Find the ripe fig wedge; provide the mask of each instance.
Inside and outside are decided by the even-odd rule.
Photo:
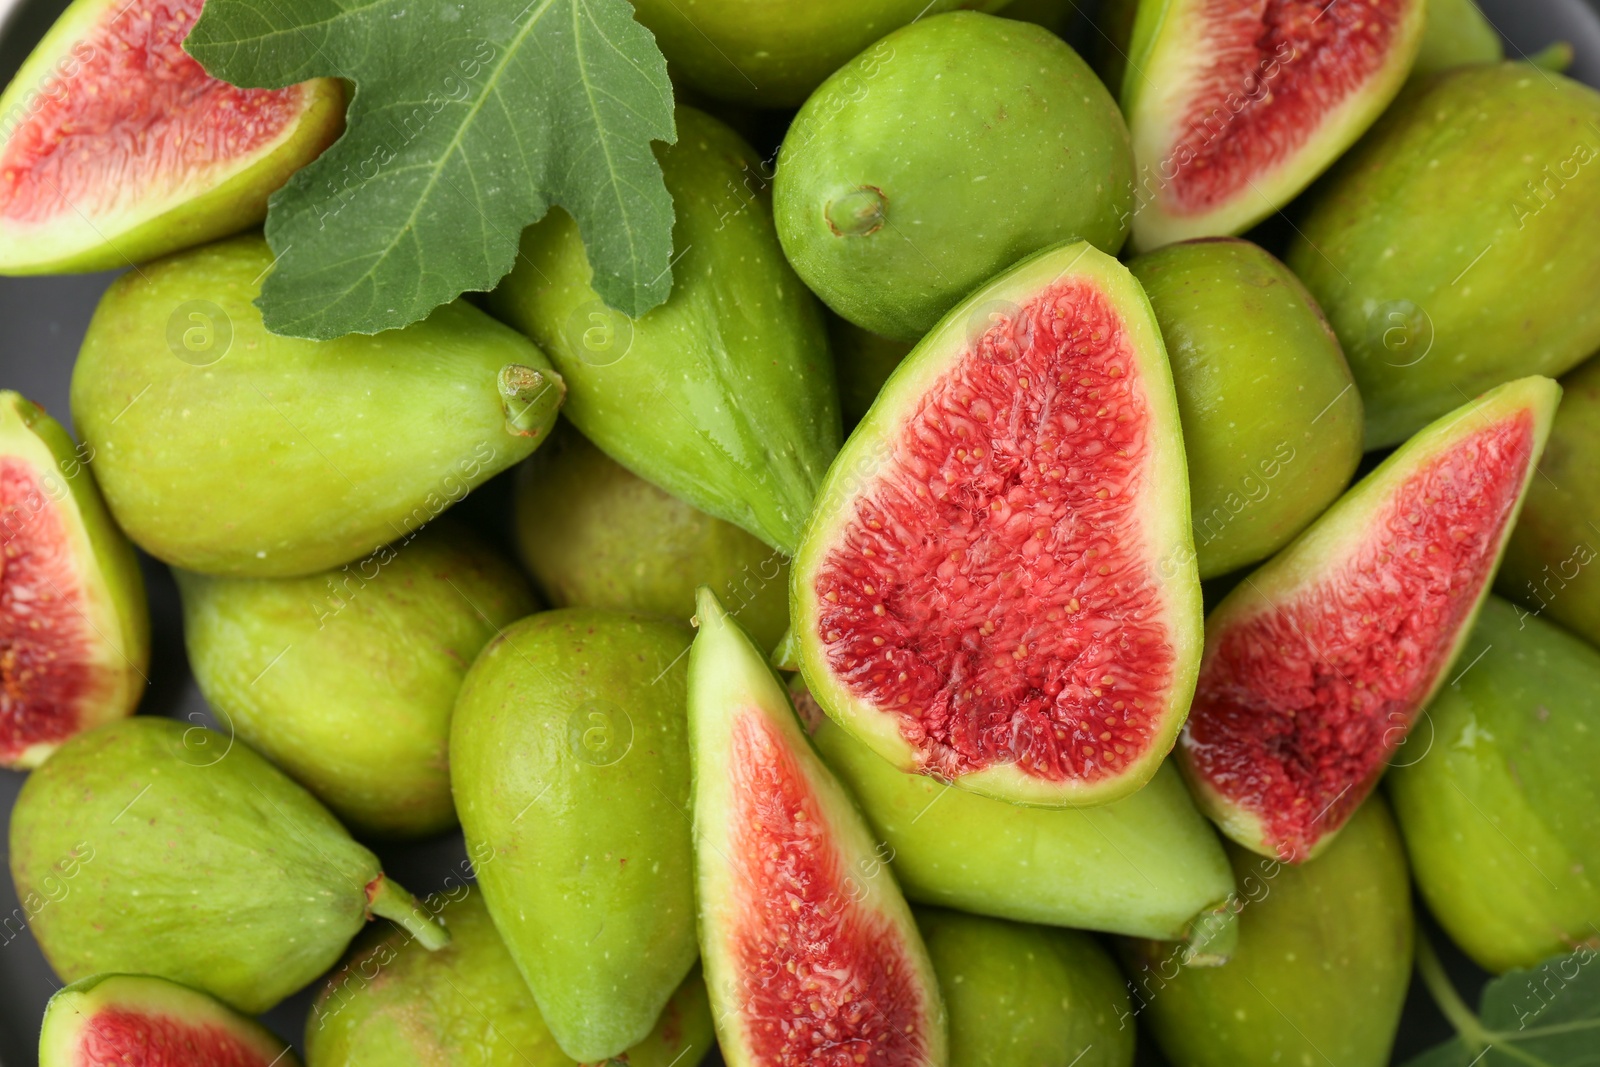
[[[167,719],[140,716],[99,727],[68,742],[23,785],[10,821],[10,864],[19,899],[50,900],[34,910],[33,933],[56,973],[69,982],[103,972],[143,972],[193,986],[249,1014],[265,1011],[328,969],[368,919],[377,914],[402,924],[430,949],[449,943],[449,934],[384,873],[376,856],[356,842],[310,794],[236,738]]]
[[[299,1067],[300,1061],[289,1047],[253,1020],[241,1015],[204,993],[156,976],[128,974],[100,974],[58,989],[47,1005],[40,1035],[39,1067],[120,1067],[137,1063],[171,1067]]]
[[[1100,804],[1130,794],[1150,779],[1169,750],[1188,706],[1201,648],[1201,608],[1177,400],[1162,340],[1145,294],[1123,266],[1085,242],[1052,248],[1017,265],[963,300],[902,362],[829,470],[792,572],[791,613],[800,661],[809,690],[830,717],[890,762],[999,799],[1051,806]]]
[[[74,0],[23,64],[0,101],[0,274],[38,274],[121,268],[246,229],[265,218],[269,196],[338,137],[344,128],[344,96],[338,80],[323,78],[276,90],[238,88],[210,77],[181,46],[201,10],[202,0],[158,0],[137,4],[116,0]]]
[[[708,589],[698,593],[698,631],[689,656],[689,725],[693,767],[695,857],[700,938],[707,984],[721,1049],[729,1067],[856,1067],[938,1067],[947,1063],[946,1017],[934,971],[907,905],[853,801],[811,748],[783,687],[762,654]]]
[[[1267,0],[1257,3],[1216,3],[1211,0],[1139,0],[1119,96],[1131,130],[1136,168],[1132,247],[1140,252],[1192,237],[1237,234],[1283,207],[1356,141],[1399,92],[1413,64],[1423,33],[1425,5],[1421,0],[1365,0],[1356,4],[1309,0]]]
[[[1300,537],[1234,589],[1208,617],[1206,650],[1193,705],[1177,751],[1198,803],[1229,837],[1248,848],[1289,862],[1305,862],[1324,849],[1373,787],[1425,704],[1443,684],[1482,603],[1548,434],[1561,388],[1548,378],[1530,377],[1506,384],[1459,408],[1415,436],[1348,492]]]
[[[0,391],[0,682],[0,766],[21,769],[36,767],[70,736],[133,713],[144,691],[149,657],[149,621],[142,575],[130,544],[110,518],[88,464],[90,450],[77,448],[60,425],[39,407],[13,391]]]

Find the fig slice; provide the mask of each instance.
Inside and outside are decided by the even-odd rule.
[[[702,586],[697,596],[698,633],[690,650],[688,710],[693,776],[694,834],[702,958],[720,1045],[729,1067],[931,1067],[947,1063],[946,1018],[937,980],[914,920],[859,810],[810,746],[785,690],[754,643],[708,588]]]
[[[132,547],[110,518],[86,461],[61,426],[42,409],[13,391],[0,391],[0,766],[32,769],[72,735],[133,713],[144,690],[149,657],[149,625],[143,580]]]
[[[1237,234],[1276,211],[1307,186],[1372,124],[1402,87],[1421,44],[1425,8],[1422,0],[1257,0],[1247,3],[1207,0],[1141,0],[1120,93],[1134,143],[1136,179],[1132,248],[1140,252],[1192,237]]]
[[[117,1067],[128,1064],[158,1064],[162,1067],[298,1067],[300,1062],[287,1045],[251,1019],[237,1013],[206,994],[166,979],[147,975],[109,974],[94,976],[61,988],[49,1001],[41,1028],[39,1067]]]
[[[343,128],[343,95],[338,80],[321,78],[278,90],[242,89],[210,77],[181,45],[199,14],[203,0],[75,0],[36,47],[0,100],[0,274],[27,274],[101,270],[125,266],[218,238],[262,221],[269,196],[338,137]]]
[[[1191,696],[1202,644],[1200,599],[1178,410],[1170,367],[1149,303],[1125,267],[1085,242],[1047,249],[985,285],[950,312],[902,362],[829,470],[791,576],[791,607],[801,668],[811,692],[828,716],[891,763],[1003,800],[1053,806],[1099,804],[1127,795],[1148,781],[1170,749]]]
[[[1479,610],[1545,443],[1561,390],[1551,379],[1534,376],[1508,383],[1457,409],[1420,432],[1347,493],[1300,537],[1234,589],[1207,619],[1205,655],[1190,716],[1179,745],[1180,762],[1201,807],[1238,844],[1288,862],[1304,862],[1323,850],[1366,797],[1422,708],[1442,684]]]

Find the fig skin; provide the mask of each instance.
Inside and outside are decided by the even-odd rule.
[[[133,714],[144,692],[150,653],[149,615],[143,578],[133,548],[109,515],[88,463],[92,452],[78,449],[58,422],[18,393],[0,390],[0,457],[22,461],[36,476],[40,497],[7,501],[0,532],[6,545],[34,530],[35,508],[48,508],[59,523],[66,542],[56,547],[77,564],[84,601],[80,610],[89,633],[82,635],[92,651],[89,661],[76,668],[91,673],[98,684],[90,686],[72,708],[55,709],[54,714],[74,716],[73,733]],[[26,770],[40,765],[69,735],[37,739],[0,753],[0,766]],[[6,681],[7,688],[16,685],[26,700],[27,678]]]
[[[316,158],[344,132],[345,97],[338,79],[318,78],[297,85],[300,110],[294,121],[252,159],[239,160],[231,171],[169,193],[164,200],[147,195],[122,218],[70,210],[39,228],[0,222],[0,274],[17,275],[89,272],[123,268],[214,240],[260,224],[267,214],[268,198],[298,170]],[[24,62],[0,98],[0,116],[31,115],[29,95],[53,85],[69,96],[113,88],[88,85],[78,76],[77,51],[87,45],[86,37],[106,14],[127,9],[119,0],[74,0]],[[101,135],[108,139],[120,135],[114,129]]]
[[[344,964],[328,976],[306,1021],[305,1044],[309,1067],[392,1067],[411,1064],[448,1064],[452,1067],[576,1067],[576,1062],[560,1051],[490,917],[479,891],[459,883],[423,903],[452,930],[452,944],[434,953],[423,950],[402,930],[377,926],[362,935]],[[695,970],[673,994],[651,1034],[618,1058],[631,1067],[669,1067],[697,1064],[714,1043],[703,981]]]
[[[268,334],[252,301],[273,258],[264,239],[254,234],[211,245],[147,265],[112,282],[89,326],[72,379],[74,422],[95,455],[95,470],[111,512],[135,544],[173,566],[202,573],[257,577],[300,577],[356,560],[433,519],[488,477],[524,458],[546,438],[563,394],[559,378],[528,339],[461,301],[440,307],[418,324],[371,337],[354,335],[322,343]]]
[[[702,511],[743,529],[792,556],[821,476],[840,443],[838,402],[820,309],[783,257],[771,220],[765,164],[730,127],[692,108],[677,108],[678,143],[656,149],[675,208],[673,286],[668,301],[634,321],[604,306],[591,286],[592,271],[576,223],[557,209],[524,232],[516,266],[487,300],[491,312],[530,336],[548,353],[570,389],[564,414],[589,440],[629,470]]]
[[[566,422],[559,424],[554,440],[525,462],[518,472],[514,499],[516,539],[522,560],[551,607],[590,607],[664,615],[686,622],[692,616],[697,585],[710,584],[736,605],[735,613],[766,649],[774,647],[788,626],[788,558],[736,526],[704,514],[615,463]]]
[[[348,826],[365,837],[417,837],[444,831],[456,825],[448,762],[450,718],[462,680],[478,652],[504,627],[529,614],[537,605],[525,578],[464,527],[447,517],[353,565],[297,579],[220,578],[175,571],[183,602],[185,643],[196,681],[218,718],[327,804]]]
[[[1498,33],[1473,0],[1427,0],[1423,37],[1410,77],[1408,88],[1436,73],[1465,65],[1498,63],[1504,59],[1504,47]]]
[[[644,1039],[696,959],[685,691],[690,630],[666,619],[611,611],[571,608],[538,613],[506,629],[478,657],[460,690],[451,727],[450,762],[456,805],[486,904],[559,1047],[578,1061],[607,1060]]]
[[[949,1067],[1132,1067],[1135,1039],[1126,987],[1112,957],[1092,937],[1079,931],[1021,924],[938,909],[921,908],[915,914],[945,998],[949,1019],[950,1043]]]
[[[1600,870],[1600,830],[1594,819],[1600,793],[1600,652],[1551,624],[1493,596],[1484,607],[1462,659],[1483,654],[1429,705],[1426,718],[1387,775],[1388,791],[1407,844],[1416,883],[1434,916],[1460,947],[1482,967],[1496,973],[1535,966],[1542,960],[1600,940],[1600,886],[1591,872]]]
[[[1178,243],[1129,261],[1128,268],[1144,288],[1161,329],[1172,368],[1184,433],[1199,577],[1213,578],[1266,558],[1293,538],[1343,492],[1361,459],[1362,403],[1336,338],[1306,289],[1282,263],[1259,247],[1241,239],[1213,238]]]
[[[1384,1067],[1389,1058],[1410,978],[1414,928],[1404,848],[1387,807],[1380,796],[1369,797],[1325,855],[1297,867],[1263,858],[1230,843],[1227,847],[1243,896],[1239,901],[1239,943],[1226,966],[1200,969],[1178,965],[1169,945],[1133,941],[1121,946],[1134,1008],[1170,1062],[1188,1067],[1276,1067],[1281,1064],[1333,1063],[1343,1067]]]
[[[241,1050],[254,1055],[260,1067],[299,1067],[301,1061],[290,1048],[254,1020],[241,1015],[207,994],[161,977],[130,974],[99,974],[60,988],[49,1000],[40,1030],[39,1067],[75,1067],[88,1061],[82,1038],[98,1012],[126,1012],[166,1019],[212,1032],[221,1031]],[[107,1056],[117,1055],[119,1062],[135,1063],[154,1062],[163,1051],[160,1063],[204,1064],[198,1050],[168,1047],[160,1050],[125,1045],[108,1048],[102,1036],[92,1043],[95,1063],[111,1063]]]
[[[373,914],[394,918],[432,949],[449,942],[448,932],[424,915],[416,901],[383,874],[378,858],[356,842],[313,796],[234,737],[166,719],[140,716],[109,724],[73,738],[27,779],[16,803],[10,825],[10,867],[20,900],[50,901],[30,910],[35,938],[57,974],[69,982],[104,972],[141,972],[191,985],[251,1015],[265,1011],[327,970]]]
[[[774,216],[785,253],[802,279],[836,313],[871,332],[899,341],[916,341],[970,291],[1023,257],[1071,238],[1081,238],[1112,255],[1126,240],[1132,204],[1132,158],[1125,126],[1113,100],[1084,61],[1060,39],[1037,25],[971,12],[958,12],[919,20],[874,44],[830,77],[797,113],[780,150],[773,192]]]
[[[1540,466],[1542,475],[1530,483],[1523,511],[1509,541],[1495,591],[1519,603],[1539,617],[1555,622],[1596,646],[1600,646],[1600,567],[1593,565],[1600,554],[1600,496],[1592,488],[1600,484],[1600,359],[1592,359],[1561,379],[1564,391]]]
[[[1520,62],[1466,67],[1440,75],[1396,105],[1315,191],[1285,260],[1317,299],[1340,339],[1366,406],[1366,449],[1395,444],[1471,396],[1524,374],[1561,375],[1600,347],[1600,308],[1592,298],[1600,283],[1600,176],[1600,92]]]

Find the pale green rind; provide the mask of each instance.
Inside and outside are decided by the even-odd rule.
[[[773,191],[773,209],[784,252],[802,279],[839,315],[874,333],[905,342],[916,341],[972,289],[1029,254],[1068,239],[1082,239],[1114,255],[1127,237],[1133,169],[1126,128],[1111,96],[1085,62],[1067,45],[1042,27],[978,13],[962,12],[921,19],[883,39],[831,76],[797,114],[783,141]],[[882,221],[864,233],[853,233],[840,205],[861,197],[876,198]]]
[[[373,836],[419,836],[442,831],[455,825],[448,760],[449,721],[462,680],[477,654],[502,628],[534,611],[535,602],[525,578],[468,530],[448,518],[347,567],[296,579],[217,578],[177,570],[189,663],[203,694],[219,720],[310,790],[355,831]]]
[[[1495,556],[1502,554],[1543,450],[1562,388],[1550,379],[1532,376],[1504,384],[1454,411],[1420,431],[1347,492],[1308,529],[1232,591],[1206,620],[1207,652],[1211,652],[1230,628],[1295,601],[1364,546],[1373,516],[1419,467],[1435,456],[1492,423],[1524,411],[1533,416],[1532,456]],[[1198,805],[1233,841],[1264,856],[1276,857],[1257,815],[1220,792],[1192,766],[1186,734],[1177,747],[1178,761]],[[1469,636],[1476,614],[1490,591],[1494,567],[1452,640],[1420,708],[1437,692]],[[1329,828],[1296,863],[1313,859],[1338,836],[1338,827]],[[1369,790],[1376,784],[1376,774],[1369,781],[1352,783],[1351,788]]]
[[[1523,511],[1507,545],[1504,561],[1496,586],[1498,592],[1600,647],[1600,566],[1592,566],[1600,552],[1600,495],[1593,488],[1600,485],[1600,360],[1592,359],[1562,379],[1563,394],[1540,467],[1542,475],[1530,483]]]
[[[916,984],[926,997],[921,1017],[926,1053],[922,1067],[940,1067],[947,1063],[947,1015],[932,965],[909,908],[887,867],[865,819],[845,790],[810,745],[784,687],[760,651],[709,589],[698,593],[698,631],[690,651],[688,711],[693,773],[694,834],[699,932],[707,986],[722,1052],[730,1067],[759,1067],[749,1048],[741,1009],[746,978],[730,948],[730,940],[739,936],[744,915],[728,857],[734,846],[730,814],[737,810],[731,758],[733,731],[742,716],[758,716],[791,754],[826,825],[847,889],[842,907],[881,918],[898,934],[896,946],[916,972]]]
[[[1156,578],[1173,639],[1173,678],[1168,704],[1157,713],[1164,722],[1144,754],[1128,762],[1120,775],[1090,786],[1030,779],[1003,764],[965,775],[953,783],[965,789],[1015,803],[1051,806],[1080,806],[1106,803],[1136,791],[1149,780],[1172,747],[1193,695],[1203,642],[1201,597],[1193,544],[1187,476],[1182,448],[1161,446],[1181,439],[1178,403],[1162,339],[1144,291],[1122,265],[1086,242],[1070,242],[1032,255],[973,293],[944,316],[892,373],[875,402],[828,470],[800,550],[791,568],[790,615],[808,688],[826,713],[897,768],[917,770],[916,752],[900,733],[895,720],[853,695],[830,671],[819,633],[815,577],[881,462],[893,455],[903,413],[911,411],[968,347],[973,315],[998,302],[1022,303],[1050,285],[1070,277],[1090,280],[1118,306],[1143,383],[1153,443],[1143,486],[1142,528],[1126,531],[1130,540],[1142,536],[1140,548]]]
[[[1180,966],[1167,945],[1138,944],[1125,946],[1134,1009],[1170,1061],[1188,1067],[1272,1067],[1334,1064],[1338,1067],[1382,1067],[1387,1064],[1410,979],[1413,924],[1404,848],[1382,798],[1372,797],[1360,808],[1334,847],[1314,862],[1292,867],[1229,846],[1242,891],[1239,944],[1235,956],[1226,966],[1200,969]]]
[[[623,466],[705,513],[732,523],[792,555],[823,471],[838,447],[840,419],[821,312],[783,257],[772,223],[760,159],[731,128],[695,110],[678,108],[678,143],[658,148],[663,174],[675,206],[673,291],[665,303],[634,321],[603,305],[591,285],[592,273],[578,227],[565,212],[555,211],[524,233],[517,266],[488,299],[490,310],[536,340],[550,355],[570,389],[565,414],[590,440]]]
[[[949,1067],[1132,1067],[1136,1035],[1123,979],[1110,955],[1091,937],[1078,931],[1024,925],[937,909],[918,909],[916,916],[948,1008],[950,1039]]]
[[[675,76],[711,96],[741,104],[752,103],[765,107],[794,107],[855,54],[895,28],[930,15],[959,8],[996,10],[1007,0],[812,0],[775,6],[768,0],[634,0],[636,18],[652,31]]]
[[[61,555],[76,562],[83,596],[79,609],[87,629],[84,644],[98,683],[73,708],[80,716],[80,731],[132,714],[143,694],[149,660],[149,618],[142,575],[131,545],[110,518],[86,460],[57,421],[18,393],[0,390],[0,458],[16,458],[32,470],[41,494],[37,507],[50,509],[67,540]],[[6,540],[25,535],[29,524],[43,518],[30,498],[9,501],[3,532]],[[37,767],[61,742],[35,742],[5,761],[9,767]]]
[[[1524,374],[1560,375],[1600,347],[1600,307],[1592,297],[1600,284],[1600,95],[1590,88],[1519,62],[1465,68],[1442,75],[1398,104],[1318,189],[1285,258],[1329,315],[1365,401],[1367,449],[1396,443],[1470,396]]]
[[[1263,249],[1240,239],[1214,238],[1180,243],[1134,259],[1127,266],[1149,297],[1170,358],[1182,420],[1200,578],[1208,580],[1265,558],[1288,542],[1341,494],[1362,457],[1362,404],[1337,340],[1309,294],[1288,269]]]
[[[81,1036],[94,1015],[101,1011],[129,1012],[158,1019],[169,1016],[180,1025],[224,1031],[234,1041],[274,1067],[299,1067],[300,1061],[291,1049],[258,1023],[233,1011],[207,994],[163,978],[139,974],[101,974],[80,980],[56,991],[46,1006],[39,1041],[39,1067],[77,1067],[85,1061]],[[108,1053],[129,1057],[128,1063],[150,1050],[130,1048],[106,1049],[102,1043],[94,1046],[99,1057]]]
[[[1207,39],[1204,23],[1208,0],[1141,0],[1120,98],[1132,137],[1136,188],[1130,247],[1139,253],[1189,238],[1240,233],[1280,209],[1303,190],[1369,128],[1399,92],[1411,68],[1423,34],[1425,6],[1422,0],[1409,0],[1380,68],[1336,105],[1319,113],[1311,134],[1278,163],[1255,175],[1229,199],[1199,215],[1180,215],[1165,207],[1163,191],[1189,164],[1175,155],[1179,139],[1189,136],[1188,107],[1209,56],[1200,52],[1195,43]],[[1247,89],[1241,81],[1236,96]]]
[[[481,894],[461,884],[428,900],[425,906],[448,924],[453,936],[450,946],[437,952],[423,951],[401,931],[374,927],[323,986],[306,1022],[307,1059],[311,1067],[393,1067],[412,1064],[437,1064],[452,1067],[574,1067],[576,1062],[560,1051],[485,908]],[[698,1063],[714,1042],[703,982],[693,971],[668,1002],[649,1037],[619,1057],[632,1067],[684,1067]]]
[[[1195,807],[1175,769],[1163,767],[1145,787],[1120,801],[1088,809],[1023,808],[958,790],[924,776],[900,772],[831,722],[823,722],[814,733],[814,742],[833,771],[851,789],[874,830],[890,848],[896,878],[910,900],[1016,920],[1170,940],[1187,938],[1197,917],[1226,900],[1234,890],[1232,875],[1216,834]]]
[[[1454,941],[1484,968],[1496,973],[1529,966],[1600,938],[1600,826],[1594,817],[1600,803],[1600,653],[1556,627],[1497,598],[1489,598],[1466,650],[1483,654],[1430,704],[1415,740],[1427,742],[1426,755],[1395,765],[1388,774],[1388,791],[1407,843],[1417,884],[1429,908]]]
[[[1472,64],[1500,62],[1504,57],[1504,47],[1498,33],[1484,16],[1473,0],[1427,0],[1425,29],[1410,78],[1415,81],[1447,69]]]
[[[264,1011],[329,968],[367,919],[367,886],[382,875],[376,856],[358,844],[311,795],[235,738],[175,721],[141,716],[103,726],[71,740],[26,780],[10,825],[10,864],[19,897],[33,916],[32,932],[58,975],[69,981],[112,970],[154,974],[203,990],[248,1013]]]
[[[266,214],[268,197],[337,138],[344,128],[344,95],[337,79],[316,79],[299,85],[299,114],[273,139],[248,156],[218,167],[201,179],[192,179],[160,200],[146,199],[123,211],[101,212],[83,197],[40,226],[0,220],[0,274],[17,275],[95,271],[120,268],[219,238],[260,223]],[[79,69],[76,48],[87,47],[86,37],[105,14],[125,11],[123,0],[74,0],[31,53],[0,98],[0,134],[6,141],[26,122],[38,96],[62,92],[69,96],[106,90],[73,81]],[[107,181],[116,182],[120,175],[105,174]]]
[[[686,622],[694,613],[695,588],[707,583],[736,606],[735,613],[766,649],[774,646],[788,625],[788,557],[738,527],[705,514],[631,473],[563,422],[552,441],[519,468],[514,498],[516,539],[521,558],[552,607],[592,607],[666,615]]]
[[[554,420],[560,380],[549,385],[551,401],[528,427],[521,402],[501,395],[501,369],[523,366],[555,379],[546,359],[528,340],[461,301],[446,306],[404,330],[319,343],[270,335],[252,301],[273,258],[263,238],[248,235],[162,260],[113,282],[90,324],[72,381],[72,410],[78,430],[95,453],[95,471],[112,513],[135,543],[169,564],[204,573],[270,578],[305,575],[355,560],[431,520],[488,477],[523,458],[542,442]]]
[[[590,609],[565,609],[537,614],[505,630],[477,659],[460,690],[451,727],[450,758],[457,809],[486,903],[557,1042],[577,1060],[613,1057],[643,1039],[696,958],[685,704],[687,629],[663,619]]]

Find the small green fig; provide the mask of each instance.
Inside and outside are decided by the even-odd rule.
[[[482,651],[461,687],[452,722],[450,752],[456,805],[487,905],[556,1042],[566,1054],[584,1062],[615,1057],[645,1038],[696,959],[685,698],[689,629],[664,619],[593,609],[565,609],[536,614],[508,628]]]
[[[190,664],[207,702],[240,736],[311,791],[358,833],[376,836],[420,836],[455,825],[448,761],[449,721],[463,677],[478,652],[501,629],[534,610],[535,603],[525,578],[463,527],[446,518],[342,568],[300,578],[226,578],[175,571],[183,601],[185,639]]]
[[[165,719],[140,716],[99,727],[68,742],[28,778],[17,800],[10,824],[10,866],[20,900],[49,901],[32,910],[34,936],[57,974],[69,982],[104,972],[142,972],[190,985],[251,1014],[266,1010],[328,969],[369,918],[382,915],[404,925],[427,948],[441,947],[450,938],[312,796],[235,737]]]
[[[767,649],[775,645],[788,625],[788,558],[735,525],[705,514],[625,469],[563,421],[552,442],[529,459],[519,471],[515,494],[515,532],[522,559],[552,607],[603,608],[666,615],[686,622],[694,614],[694,590],[701,584],[710,585],[727,598],[741,621]]]

